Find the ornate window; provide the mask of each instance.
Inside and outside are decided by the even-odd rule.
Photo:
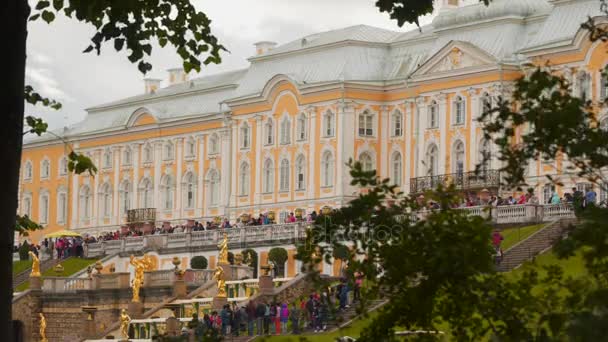
[[[151,145],[149,144],[147,144],[144,148],[144,152],[143,161],[146,163],[148,163],[152,161],[153,159],[153,149]]]
[[[427,149],[426,157],[426,161],[427,175],[430,176],[436,176],[438,173],[438,164],[439,158],[437,145],[433,144]]]
[[[33,171],[33,167],[31,162],[30,161],[26,161],[24,168],[23,176],[24,180],[30,180],[32,179]]]
[[[250,147],[250,128],[247,122],[244,122],[241,127],[241,148],[245,149]]]
[[[81,219],[86,219],[90,218],[91,212],[91,192],[89,186],[85,185],[81,187],[80,192],[80,215]]]
[[[64,156],[60,158],[59,163],[59,167],[58,171],[59,175],[63,176],[67,174],[68,168],[67,164],[68,166],[67,158]]]
[[[220,184],[220,180],[218,170],[212,169],[208,172],[209,192],[209,206],[212,207],[219,205]]]
[[[126,165],[130,165],[132,162],[132,153],[131,148],[127,146],[124,150],[123,153],[123,164]]]
[[[39,216],[38,220],[40,224],[47,224],[49,221],[49,196],[48,191],[44,190],[43,190],[40,195],[39,200]]]
[[[57,220],[56,220],[58,224],[63,224],[66,222],[67,218],[67,204],[68,206],[67,197],[67,192],[64,190],[59,190],[57,196]]]
[[[48,159],[44,159],[43,161],[42,159],[41,165],[40,178],[44,179],[48,179],[50,176],[50,162]]]
[[[460,141],[458,141],[454,144],[453,151],[453,172],[458,174],[462,174],[464,172],[465,164],[465,152],[464,143]]]
[[[600,76],[600,87],[599,85],[600,91],[600,101],[606,101],[604,100],[608,99],[608,79],[602,72]],[[604,70],[604,68],[601,69]]]
[[[99,194],[99,204],[100,208],[99,209],[102,216],[106,218],[112,216],[112,191],[111,187],[109,183],[105,183],[100,187]]]
[[[274,126],[272,118],[269,118],[265,124],[264,127],[264,144],[267,145],[272,145],[274,142]]]
[[[172,142],[171,141],[167,141],[164,146],[163,149],[163,159],[166,160],[173,160],[174,158],[174,146]]]
[[[264,163],[263,170],[263,187],[264,193],[271,193],[273,192],[274,184],[274,174],[273,163],[271,159],[267,159]]]
[[[321,183],[323,187],[328,187],[333,186],[334,160],[333,155],[331,151],[324,151],[321,162]]]
[[[329,110],[327,110],[323,116],[323,136],[326,137],[333,137],[334,135],[334,114]]]
[[[195,208],[196,199],[196,178],[192,172],[188,172],[184,175],[183,182],[183,190],[184,195],[183,202],[183,207],[186,209],[191,209]]]
[[[31,218],[31,214],[32,202],[31,194],[27,194],[25,195],[24,196],[21,205],[21,211],[22,215],[29,216],[27,217]]]
[[[302,113],[298,116],[297,121],[296,129],[297,139],[298,141],[302,141],[306,139],[307,135],[306,134],[306,129],[307,119],[306,114]]]
[[[280,143],[282,144],[286,144],[290,143],[291,139],[291,122],[290,117],[286,116],[282,119],[281,123],[280,128]]]
[[[358,121],[359,125],[358,130],[359,136],[372,136],[374,135],[373,124],[374,126],[373,120],[374,122],[374,115],[369,112],[370,111],[365,110],[363,113],[359,114],[359,119]]]
[[[460,96],[456,96],[453,103],[453,114],[454,112],[453,120],[453,124],[456,125],[461,125],[465,123],[465,118],[466,104],[464,99]]]
[[[578,90],[578,96],[582,99],[580,100],[586,101],[591,99],[591,79],[590,74],[584,71],[580,71],[577,76]]]
[[[239,186],[240,184],[239,193],[241,196],[245,196],[249,194],[250,180],[250,168],[248,163],[244,161],[241,165],[240,170],[240,179]]]
[[[306,171],[305,163],[305,159],[304,155],[299,155],[296,160],[295,167],[295,174],[296,190],[303,190],[306,188],[305,177],[305,169]]]
[[[153,198],[154,194],[153,186],[151,180],[148,178],[143,178],[140,182],[138,189],[139,189],[139,206],[142,208],[154,208],[154,202]]]
[[[195,140],[192,138],[188,138],[186,141],[185,152],[185,156],[190,158],[194,157],[196,153],[196,149]]]
[[[165,210],[169,210],[173,209],[174,193],[174,183],[172,175],[165,174],[161,179],[161,185],[160,183],[161,191],[161,198],[162,208]]]
[[[397,110],[393,112],[391,120],[391,132],[392,136],[396,137],[404,135],[403,134],[403,116],[401,112]]]
[[[375,168],[373,164],[372,158],[369,153],[365,152],[364,152],[359,156],[359,160],[362,166],[363,171],[370,171],[375,169]]]
[[[392,158],[392,178],[393,184],[397,185],[401,185],[402,183],[402,158],[401,153],[397,152],[394,152]]]
[[[219,153],[219,139],[218,135],[214,133],[209,138],[209,154],[215,154]]]
[[[428,117],[427,128],[431,129],[433,128],[437,128],[438,126],[438,114],[439,108],[437,103],[434,99],[429,106],[428,108],[429,114],[428,112]]]
[[[551,198],[554,190],[554,186],[551,184],[546,184],[543,188],[543,203],[546,204],[550,204],[551,202]]]
[[[130,208],[131,206],[131,185],[129,181],[125,179],[120,186],[119,190],[119,194],[120,208],[119,210],[122,215],[125,215]]]
[[[286,159],[282,159],[280,165],[280,177],[279,190],[282,191],[288,191],[290,187],[290,179],[289,181],[290,173],[290,168],[289,161]]]
[[[103,155],[103,167],[106,168],[111,168],[113,164],[112,157],[112,152],[108,149],[106,149]]]

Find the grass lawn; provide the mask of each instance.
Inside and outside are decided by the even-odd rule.
[[[42,276],[56,277],[57,276],[64,277],[68,277],[74,274],[92,264],[98,260],[96,259],[71,258],[60,263],[64,267],[64,271],[61,275],[57,275],[55,271],[52,268],[44,272],[43,272]],[[19,292],[23,291],[29,288],[29,281],[18,286],[14,291]]]
[[[509,275],[517,275],[528,269],[529,269],[535,266],[540,266],[538,269],[539,275],[543,276],[546,272],[541,267],[551,265],[557,265],[561,266],[566,277],[570,276],[576,278],[587,276],[587,271],[584,265],[584,261],[581,253],[580,252],[569,258],[565,259],[559,259],[554,253],[550,252],[536,257],[534,261],[530,261],[525,263],[519,268],[509,273]]]
[[[13,264],[13,276],[14,276],[30,268],[32,263],[31,260],[22,260],[18,261],[14,261]]]
[[[525,239],[545,226],[545,224],[535,225],[522,227],[518,228],[509,228],[505,229],[500,233],[503,235],[504,239],[501,245],[503,251],[505,251],[520,241]]]

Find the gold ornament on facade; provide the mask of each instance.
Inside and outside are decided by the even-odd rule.
[[[457,67],[461,65],[462,52],[459,48],[455,47],[451,50],[449,57],[452,67]]]
[[[179,257],[175,256],[172,260],[172,264],[174,265],[174,274],[180,279],[182,278],[185,272],[185,271],[180,269],[179,266],[181,263],[181,261]]]
[[[45,316],[44,317],[43,313],[39,313],[40,321],[39,331],[40,339],[41,342],[47,342],[46,331],[47,324]]]
[[[234,261],[235,265],[242,265],[243,261],[243,254],[239,253],[236,253],[234,257]]]
[[[120,327],[121,335],[124,340],[128,340],[129,336],[128,332],[129,330],[129,326],[131,319],[129,315],[127,313],[125,309],[121,309],[120,320]]]
[[[57,276],[61,276],[62,275],[64,271],[64,267],[60,264],[56,264],[53,269]]]
[[[299,219],[302,219],[304,211],[303,209],[299,208],[298,207],[295,211],[295,217]]]
[[[94,267],[97,272],[96,274],[101,274],[101,272],[103,268],[103,264],[99,260],[96,262]]]
[[[146,255],[144,255],[140,260],[136,259],[132,254],[130,258],[130,263],[135,269],[135,273],[134,278],[131,285],[133,293],[132,300],[134,302],[139,302],[139,295],[140,289],[143,284],[144,278],[144,272],[151,269],[151,264]]]
[[[262,271],[262,275],[265,276],[269,276],[272,268],[272,266],[268,264],[267,265],[263,265],[260,267]]]
[[[223,238],[223,240],[218,245],[219,250],[218,263],[223,264],[228,264],[228,236],[225,232]]]
[[[226,289],[225,286],[225,282],[224,271],[222,267],[223,266],[217,266],[214,272],[213,277],[216,281],[218,290],[217,293],[217,297],[227,297]]]
[[[28,253],[32,259],[32,263],[30,276],[33,277],[39,277],[41,276],[40,269],[40,261],[38,257],[31,251],[28,252]]]
[[[275,212],[273,211],[269,211],[267,214],[268,218],[270,221],[274,221],[275,219]]]

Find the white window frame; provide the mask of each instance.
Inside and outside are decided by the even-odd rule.
[[[196,196],[197,190],[196,177],[193,172],[188,171],[184,176],[183,181],[183,208],[189,210],[196,208]]]
[[[65,224],[67,220],[67,216],[68,210],[67,211],[68,203],[67,192],[64,190],[60,190],[57,194],[57,224]]]
[[[274,191],[274,164],[272,160],[267,158],[264,162],[263,171],[262,170],[263,180],[263,192],[268,194],[269,193],[273,193]]]
[[[249,195],[250,179],[250,167],[248,162],[243,162],[240,167],[239,170],[239,195],[242,196],[247,196]]]
[[[119,190],[119,210],[120,214],[124,215],[128,212],[127,211],[131,209],[131,194],[132,188],[130,183],[127,179],[121,183]]]
[[[465,143],[460,140],[456,140],[458,141],[454,142],[452,151],[453,157],[452,156],[453,163],[452,168],[452,172],[456,174],[463,174],[466,170],[466,150]],[[461,150],[457,149],[462,146]],[[459,157],[462,157],[460,161]]]
[[[132,151],[130,147],[128,146],[126,146],[123,151],[123,154],[122,159],[123,165],[131,165],[132,163]]]
[[[464,125],[466,121],[466,100],[463,96],[459,95],[457,95],[452,103],[453,105],[453,119],[452,121],[454,126]]]
[[[400,110],[396,110],[392,113],[391,118],[391,136],[394,137],[399,137],[403,136],[403,115]]]
[[[374,127],[375,115],[369,111],[366,110],[359,114],[358,119],[358,133],[359,137],[374,137],[375,130]]]
[[[40,193],[39,198],[39,213],[38,222],[43,225],[48,224],[49,222],[49,216],[50,198],[50,194],[45,190]]]
[[[79,199],[79,216],[82,220],[86,220],[91,218],[91,208],[92,204],[91,189],[88,185],[85,185],[80,188]]]
[[[23,175],[23,179],[27,181],[31,180],[33,176],[33,163],[29,160],[25,162]]]
[[[175,156],[175,146],[171,141],[167,141],[163,146],[163,160],[167,161],[172,160],[174,160]]]
[[[68,166],[67,158],[66,156],[62,156],[59,160],[58,165],[58,173],[60,176],[64,176],[67,175],[68,170]]]
[[[40,178],[43,179],[48,179],[50,178],[50,174],[51,166],[50,161],[46,158],[42,160],[40,165]]]
[[[219,143],[219,136],[215,133],[214,133],[209,136],[209,143],[208,154],[210,155],[214,155],[219,153],[219,148],[220,150]]]
[[[297,137],[296,140],[299,141],[305,141],[307,138],[307,116],[303,113],[302,113],[298,115],[296,123],[296,133]]]
[[[323,137],[327,137],[326,138],[335,136],[335,117],[334,113],[330,110],[328,110],[324,113],[323,118]]]
[[[334,184],[334,166],[335,160],[332,151],[325,151],[322,156],[321,165],[321,175],[322,187],[332,187]]]
[[[439,150],[436,144],[431,144],[427,149],[425,156],[426,168],[426,176],[437,176],[439,171]]]
[[[144,147],[143,155],[144,154],[143,158],[144,163],[147,163],[152,162],[153,158],[154,160],[154,151],[152,145],[148,144],[147,143]]]
[[[196,143],[194,139],[192,138],[188,138],[186,141],[185,152],[185,156],[188,158],[192,158],[196,156]]]
[[[161,200],[162,210],[174,210],[174,197],[175,195],[173,178],[170,174],[165,174],[161,179]]]
[[[140,181],[138,188],[139,204],[141,208],[154,208],[154,192],[153,183],[150,178],[144,177]]]
[[[288,159],[285,158],[280,161],[279,178],[279,191],[284,192],[289,191],[290,189],[290,164]]]
[[[104,152],[103,157],[103,167],[107,169],[112,168],[113,164],[113,160],[112,151],[111,151],[108,149],[107,148]]]
[[[291,143],[291,121],[290,117],[287,115],[281,119],[280,130],[280,144],[287,144]]]
[[[393,184],[398,186],[402,185],[403,165],[403,160],[402,156],[400,152],[396,151],[397,152],[394,152],[391,159],[392,169],[392,177]]]
[[[367,171],[365,172],[371,171],[376,169],[374,165],[374,159],[370,153],[368,152],[362,152],[359,156],[359,162],[361,163],[363,171]]]
[[[241,126],[241,143],[240,145],[241,149],[246,149],[250,148],[250,137],[251,137],[249,124],[245,121]]]
[[[434,129],[438,128],[439,124],[438,125],[439,114],[438,116],[439,108],[438,104],[434,99],[428,107],[427,124],[427,128],[430,129]]]
[[[216,207],[219,205],[220,185],[219,172],[215,169],[211,169],[208,173],[208,179],[209,187],[208,191],[209,197],[209,207]]]
[[[295,170],[295,187],[296,191],[306,190],[306,160],[304,156],[305,155],[300,154],[296,159],[294,170]]]

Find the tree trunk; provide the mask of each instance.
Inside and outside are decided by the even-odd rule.
[[[0,262],[0,327],[0,331],[4,334],[2,340],[13,341],[14,336],[12,328],[12,258],[14,239],[15,218],[17,209],[19,173],[21,161],[23,123],[24,113],[24,88],[26,53],[27,21],[30,11],[27,0],[3,0],[2,20],[8,41],[5,41],[4,58],[8,59],[4,69],[5,81],[2,93],[3,101],[3,119],[0,125],[0,135],[3,145],[0,149],[0,178],[4,185],[0,191],[0,250],[5,259],[5,263]]]

